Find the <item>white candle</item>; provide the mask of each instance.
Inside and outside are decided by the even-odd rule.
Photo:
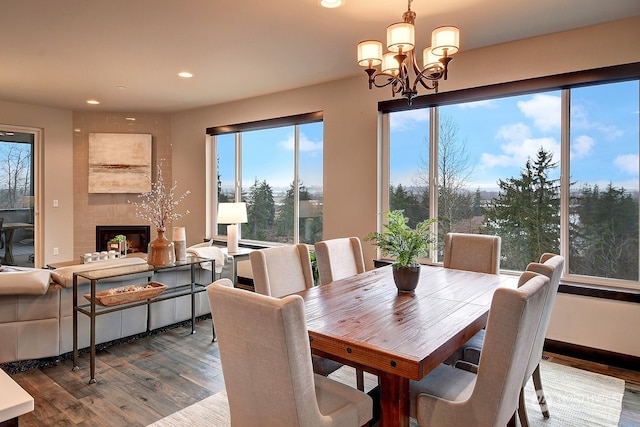
[[[185,227],[173,227],[173,240],[176,241],[182,241],[186,240],[186,234]]]

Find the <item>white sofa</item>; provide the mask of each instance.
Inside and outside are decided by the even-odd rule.
[[[92,269],[146,263],[142,258],[129,257],[120,259],[63,267],[53,270],[4,267],[0,273],[0,348],[0,363],[59,356],[73,350],[73,273]],[[188,295],[151,304],[147,313],[147,304],[98,316],[96,320],[96,344],[147,332],[147,314],[150,330],[180,322],[191,318],[191,301]],[[190,266],[155,272],[151,279],[171,287],[190,283]],[[111,288],[146,281],[147,275],[143,275],[98,282],[97,292]],[[88,347],[90,338],[90,320],[88,316],[78,314],[78,336],[79,348]],[[202,292],[196,295],[196,317],[210,312],[207,296]],[[196,283],[207,284],[211,282],[211,271],[196,266]],[[87,304],[83,294],[90,292],[88,281],[79,280],[78,304]]]

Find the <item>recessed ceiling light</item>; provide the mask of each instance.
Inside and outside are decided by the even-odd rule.
[[[121,90],[127,89],[126,88],[126,86],[120,85],[116,87]]]
[[[337,8],[342,6],[345,4],[346,0],[319,0],[319,4],[323,7],[328,8]]]
[[[179,72],[178,75],[183,78],[189,78],[193,77],[193,74],[189,72],[183,71],[184,72]]]
[[[93,99],[91,99],[86,101],[87,103],[92,105],[96,105],[100,104],[100,101]]]
[[[126,117],[125,120],[131,121],[135,121],[137,119],[134,117]]]

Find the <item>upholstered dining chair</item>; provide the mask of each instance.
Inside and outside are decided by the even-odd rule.
[[[281,297],[313,287],[313,276],[308,246],[303,244],[288,245],[258,250],[250,253],[250,259],[255,290],[259,294],[275,297]]]
[[[358,274],[365,272],[364,260],[361,241],[358,237],[348,237],[325,240],[318,242],[314,245],[320,281],[322,285]],[[320,363],[320,360],[314,358],[315,372],[320,373],[328,374],[331,369],[337,368],[333,363]],[[357,368],[356,373],[357,388],[364,391],[364,373],[361,369]]]
[[[217,332],[220,357],[229,406],[231,425],[245,427],[315,426],[319,427],[340,426],[362,426],[367,424],[372,417],[372,400],[367,394],[328,378],[313,373],[305,317],[303,299],[297,295],[286,296],[280,299],[226,286],[218,281],[206,287]]]
[[[501,239],[499,236],[489,235],[458,233],[448,233],[445,235],[444,250],[444,258],[443,263],[445,268],[449,268],[463,270],[493,274],[499,274],[500,266],[501,244]]]
[[[518,394],[524,378],[536,331],[540,322],[549,286],[549,278],[532,272],[523,272],[519,281],[524,284],[517,289],[500,288],[494,292],[486,328],[485,345],[476,374],[444,364],[439,366],[419,382],[411,382],[411,413],[421,426],[437,427],[476,426],[494,426],[515,425],[515,415],[518,404]]]
[[[527,368],[525,378],[520,393],[520,404],[518,410],[520,422],[523,427],[528,427],[528,420],[524,397],[524,388],[529,378],[533,378],[533,383],[542,413],[545,418],[550,417],[542,385],[540,370],[544,343],[555,301],[564,264],[564,257],[550,253],[546,253],[541,256],[539,263],[530,263],[525,270],[547,276],[550,280],[549,291],[544,305],[542,318],[535,335],[533,348]],[[484,346],[485,332],[483,329],[468,341],[464,347],[462,360],[475,365],[479,364],[481,351]]]
[[[499,274],[500,267],[501,245],[501,240],[500,236],[462,233],[449,233],[445,234],[443,267],[447,268],[492,274]],[[467,345],[464,345],[449,356],[445,363],[453,365],[463,358],[463,353]]]
[[[259,250],[250,253],[250,257],[255,291],[260,294],[275,297],[283,297],[312,287],[314,283],[309,250],[306,244],[288,245]],[[312,354],[312,363],[315,373],[326,376],[343,366],[343,365],[335,361]],[[357,387],[361,385],[357,375]],[[362,381],[362,388],[358,389],[363,390],[364,386]]]
[[[326,284],[330,282],[365,272],[365,267],[361,240],[357,237],[348,237],[326,240],[315,243],[315,250],[318,269],[321,284]]]

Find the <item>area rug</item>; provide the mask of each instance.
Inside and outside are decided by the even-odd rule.
[[[542,360],[541,371],[543,386],[551,415],[550,419],[544,419],[539,408],[531,380],[525,389],[527,409],[530,427],[581,427],[585,426],[596,427],[613,427],[618,426],[624,390],[624,381],[618,379],[573,368]],[[229,410],[225,391],[216,394],[151,424],[152,427],[175,427],[179,426],[200,427],[208,426],[223,427],[229,426]],[[355,370],[345,366],[331,375],[331,378],[349,385],[355,385]],[[365,374],[365,390],[369,390],[377,384],[376,377]],[[417,423],[413,419],[410,426],[417,427]]]

